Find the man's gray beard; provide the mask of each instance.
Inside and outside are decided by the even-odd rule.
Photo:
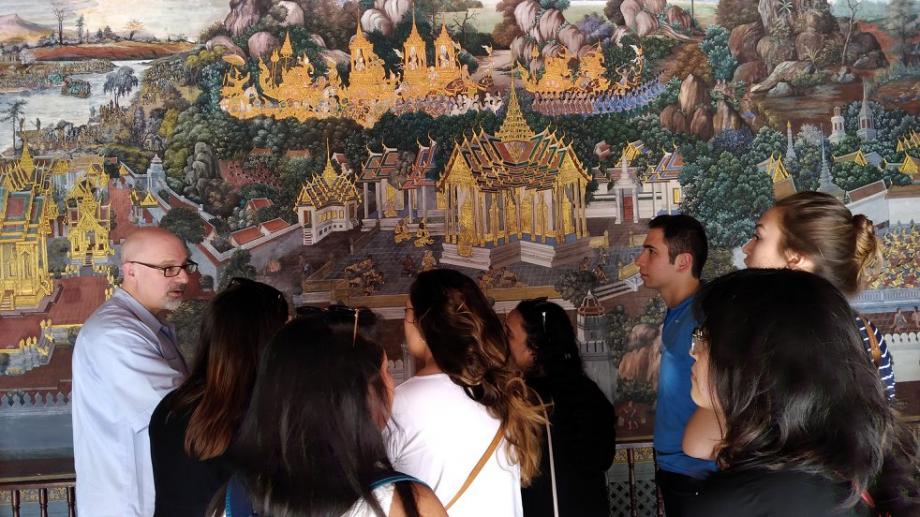
[[[164,304],[164,309],[171,312],[176,311],[182,303],[184,301],[181,299],[168,299]]]

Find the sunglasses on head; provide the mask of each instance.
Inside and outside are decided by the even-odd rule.
[[[548,297],[538,297],[525,300],[521,303],[532,303],[535,305],[540,305],[544,304],[548,301]],[[542,324],[542,329],[545,335],[547,330],[546,325],[547,312],[544,306],[540,312],[541,316]]]
[[[359,317],[362,310],[369,310],[358,307],[354,307],[338,304],[334,304],[326,307],[312,306],[308,305],[297,307],[294,312],[299,316],[339,314],[344,314],[353,315],[354,320],[353,327],[353,346],[355,346],[358,331],[359,321]]]

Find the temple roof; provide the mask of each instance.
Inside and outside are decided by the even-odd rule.
[[[685,164],[682,154],[676,149],[672,151],[664,153],[662,158],[653,170],[647,181],[655,181],[677,179],[682,171]]]
[[[426,146],[419,143],[419,149],[412,166],[409,175],[401,188],[406,189],[417,188],[423,186],[432,186],[437,183],[432,177],[435,166],[434,158],[437,151],[438,145],[435,141],[429,138],[430,145]]]
[[[513,87],[509,98],[507,115],[500,129],[493,135],[481,131],[465,137],[462,142],[456,145],[440,182],[444,182],[457,168],[458,160],[462,160],[463,167],[470,172],[479,189],[485,191],[498,191],[518,187],[524,187],[540,190],[550,189],[564,169],[569,168],[586,182],[591,178],[569,144],[565,144],[555,133],[546,129],[536,134],[527,124],[521,112],[516,93]]]
[[[357,201],[359,197],[354,178],[346,173],[339,174],[335,170],[332,163],[330,152],[327,144],[327,161],[323,172],[304,183],[295,206],[312,206],[318,209],[335,205],[343,206],[349,201]]]
[[[790,178],[790,176],[785,166],[781,156],[777,157],[775,153],[771,153],[770,157],[756,165],[758,171],[766,172],[774,184],[784,181]]]
[[[369,151],[369,156],[362,168],[362,173],[359,180],[363,182],[372,181],[376,181],[382,178],[387,178],[396,175],[399,171],[398,167],[401,162],[400,151],[395,148],[389,148],[384,143],[382,152]]]

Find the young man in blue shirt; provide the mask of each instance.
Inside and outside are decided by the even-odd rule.
[[[654,444],[657,460],[656,480],[663,496],[667,517],[679,517],[685,514],[685,508],[691,504],[703,480],[716,469],[714,462],[696,459],[686,455],[682,449],[683,434],[688,421],[697,408],[690,396],[692,359],[689,354],[692,334],[697,325],[692,309],[693,297],[700,285],[700,276],[708,254],[708,247],[704,229],[698,221],[688,215],[663,215],[652,219],[642,252],[635,262],[646,287],[657,290],[668,307],[662,330],[662,345],[654,435]]]

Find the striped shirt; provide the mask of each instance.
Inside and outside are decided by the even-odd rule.
[[[880,330],[872,322],[867,319],[857,317],[856,322],[866,350],[872,361],[872,349],[868,326],[875,336],[881,354],[878,365],[879,376],[884,387],[886,396],[889,401],[893,400],[895,396],[895,380],[892,363],[892,358],[889,352],[887,344]]]

